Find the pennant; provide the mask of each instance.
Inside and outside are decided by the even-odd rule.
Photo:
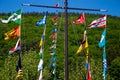
[[[81,45],[80,46],[76,53],[77,55],[79,53],[84,49],[88,47],[88,43],[86,33],[86,31],[84,31],[84,33]]]
[[[6,37],[3,39],[8,40],[14,38],[16,38],[20,36],[20,26],[19,26],[15,27],[15,28],[11,30],[6,33],[5,34]]]
[[[47,12],[46,12],[43,18],[43,19],[40,20],[36,22],[36,26],[40,26],[46,24]]]
[[[96,20],[92,21],[92,22],[89,26],[88,24],[88,28],[96,28],[94,27],[102,28],[106,27],[106,18],[107,16],[106,15]]]
[[[50,38],[54,38],[53,39],[57,38],[57,34],[55,33],[51,35]]]
[[[15,79],[15,80],[19,80],[20,77],[23,77],[23,71],[21,70],[19,70],[17,75]]]
[[[54,44],[49,48],[52,49],[56,49],[56,44]]]
[[[19,38],[15,46],[15,47],[12,48],[9,52],[9,54],[11,54],[16,51],[21,49],[20,42],[20,38]]]
[[[57,31],[57,29],[55,28],[51,31],[54,33],[58,32]]]
[[[11,21],[16,22],[14,23],[20,24],[21,22],[21,12],[22,14],[21,10],[22,9],[15,11],[17,12],[12,13],[10,17],[6,20],[2,19],[1,20],[2,23],[9,23]]]
[[[106,38],[106,29],[104,29],[104,31],[102,33],[101,39],[98,45],[100,47],[101,47],[105,46]]]
[[[42,80],[42,69],[40,72],[39,80]]]
[[[87,80],[92,80],[90,69],[90,64],[88,68]]]
[[[58,16],[56,16],[52,18],[52,21],[58,21]]]
[[[84,13],[82,13],[82,15],[76,20],[71,23],[75,24],[83,24],[85,22]]]
[[[43,59],[40,59],[38,66],[38,71],[39,71],[43,69]]]
[[[49,60],[53,62],[56,61],[56,56],[54,56]]]
[[[56,6],[54,7],[59,7],[59,3],[58,3],[54,5]]]
[[[39,56],[41,60],[43,55],[43,50],[41,46],[40,48],[40,51]]]
[[[86,58],[86,69],[88,69],[88,57],[89,51],[88,53],[88,49],[87,47]]]

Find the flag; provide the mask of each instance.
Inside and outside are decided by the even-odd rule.
[[[36,22],[36,26],[40,26],[46,24],[47,13],[47,11],[44,15],[43,19],[40,20]]]
[[[57,32],[57,29],[55,27],[52,31],[53,33]]]
[[[57,38],[57,34],[55,33],[51,35],[50,38],[56,39]]]
[[[43,69],[43,59],[40,59],[38,66],[38,71],[39,71]]]
[[[88,49],[87,47],[86,56],[86,69],[88,69],[88,57],[89,51],[88,53]]]
[[[71,23],[75,24],[83,24],[85,22],[84,13],[82,13],[82,15],[76,20]]]
[[[88,69],[87,80],[92,80],[90,69],[90,65],[89,64]]]
[[[104,29],[104,31],[102,33],[101,39],[98,45],[100,47],[101,47],[105,46],[106,38],[106,29]]]
[[[58,16],[56,16],[51,19],[54,21],[58,21]]]
[[[12,38],[16,38],[20,36],[20,26],[18,26],[13,29],[5,33],[5,36],[7,36],[3,39],[8,40]]]
[[[52,49],[56,49],[56,44],[54,44],[49,48]]]
[[[39,56],[41,60],[43,55],[43,50],[41,46],[40,49]]]
[[[2,23],[7,23],[11,21],[16,22],[14,23],[20,24],[21,22],[21,12],[22,14],[21,9],[20,9],[18,10],[17,11],[12,13],[10,17],[6,20],[2,19],[1,20]]]
[[[21,49],[20,42],[20,38],[19,38],[15,46],[15,47],[12,48],[9,52],[9,54],[11,54],[16,51]]]
[[[40,72],[39,80],[42,80],[42,69]]]
[[[92,23],[88,25],[88,28],[93,28],[97,27],[102,28],[106,27],[106,18],[107,16],[106,15],[96,20],[92,21]]]
[[[86,33],[86,31],[84,31],[84,33],[81,45],[80,46],[76,53],[77,55],[79,53],[84,49],[88,47],[88,43]]]
[[[15,79],[15,80],[19,80],[20,77],[23,77],[23,71],[21,70],[19,70]]]

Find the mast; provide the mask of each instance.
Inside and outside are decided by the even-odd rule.
[[[67,13],[68,2],[69,1],[65,0],[64,4],[65,6],[64,5],[65,9],[65,80],[68,80],[69,73],[68,68],[68,11]]]

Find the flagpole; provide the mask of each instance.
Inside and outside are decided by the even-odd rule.
[[[69,1],[65,0],[64,4],[65,10],[65,80],[70,80],[68,78],[69,74],[68,69],[68,14],[67,10],[68,6],[68,2]]]

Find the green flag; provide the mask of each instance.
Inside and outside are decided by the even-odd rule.
[[[20,24],[21,22],[21,9],[20,9],[15,12],[13,12],[7,20],[1,19],[0,19],[2,23],[9,23],[11,21],[16,22],[14,23]]]

